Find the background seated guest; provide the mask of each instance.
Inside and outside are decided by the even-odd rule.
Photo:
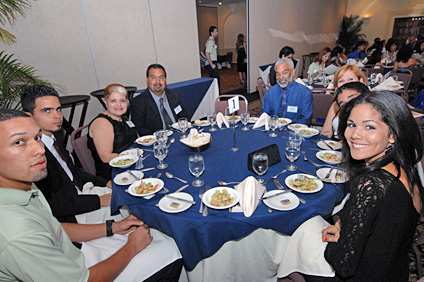
[[[109,84],[104,91],[104,98],[106,106],[106,111],[100,114],[90,123],[88,133],[87,145],[91,152],[95,162],[96,170],[96,175],[111,179],[111,167],[108,162],[116,157],[133,143],[138,136],[134,124],[127,119],[125,115],[128,109],[128,96],[125,87],[119,84]]]
[[[417,46],[416,51],[417,52],[413,53],[412,58],[416,59],[418,61],[422,61],[424,56],[424,40],[420,42],[418,42],[418,48]]]
[[[365,40],[360,40],[356,45],[356,50],[352,52],[348,55],[348,59],[363,60],[366,56],[365,52],[364,51],[366,47],[367,43]]]
[[[395,40],[393,39],[389,39],[384,49],[383,50],[383,59],[385,59],[389,61],[389,62],[393,64],[394,63],[396,59],[397,49],[397,44]]]
[[[339,213],[340,219],[335,224],[321,230],[323,242],[329,242],[324,253],[325,260],[333,267],[336,276],[324,281],[395,281],[408,281],[409,271],[409,260],[408,253],[420,214],[421,205],[420,192],[422,185],[419,180],[416,165],[423,157],[423,147],[420,131],[410,111],[402,98],[391,92],[378,92],[364,94],[350,101],[341,114],[339,131],[343,133],[342,161],[341,166],[349,175],[348,189],[350,196],[344,207]],[[307,281],[323,281],[314,277],[308,277]]]
[[[407,45],[400,48],[397,54],[395,64],[394,62],[393,70],[400,69],[404,69],[413,64],[417,64],[417,60],[413,58],[412,57],[413,52],[411,48]]]
[[[289,46],[286,46],[282,48],[279,53],[279,59],[284,58],[289,58],[293,60],[294,67],[295,69],[297,61],[292,59],[295,52],[293,48]],[[275,70],[275,63],[271,66],[269,76],[269,82],[271,86],[273,86],[278,83],[277,82]]]
[[[335,90],[336,90],[343,85],[349,82],[359,81],[368,86],[368,80],[364,73],[355,65],[345,65],[338,70],[335,74],[333,80],[335,86]],[[321,133],[322,134],[328,137],[333,137],[333,127],[332,125],[334,117],[336,117],[340,109],[336,102],[333,102],[327,114]]]
[[[343,56],[344,56],[343,52],[343,48],[340,46],[335,46],[331,52],[330,58],[331,56],[330,63],[338,67],[340,67],[346,63],[346,60],[343,60]]]
[[[371,47],[373,47],[370,51],[368,59],[367,64],[374,65],[378,65],[383,66],[383,63],[381,63],[382,57],[383,43],[382,41],[378,41]]]
[[[119,222],[110,222],[106,224],[86,225],[67,223],[60,224],[52,215],[51,211],[41,191],[31,187],[33,181],[40,181],[47,175],[45,151],[41,138],[41,129],[31,117],[22,112],[14,110],[0,109],[0,188],[0,239],[1,243],[0,254],[0,281],[143,281],[152,277],[156,277],[155,281],[178,281],[182,264],[180,259],[174,260],[169,264],[150,256],[142,262],[139,258],[149,254],[149,249],[157,247],[153,245],[152,238],[149,227],[136,217],[132,215]],[[72,244],[71,240],[81,242],[93,240],[101,240],[130,233],[127,241],[120,247],[109,249],[109,253],[102,259],[88,268],[86,251],[81,251]],[[155,249],[159,252],[167,251],[166,254],[179,253],[174,242],[174,249]],[[151,264],[158,264],[160,271],[148,269]]]
[[[48,176],[35,182],[37,186],[43,193],[50,205],[53,215],[61,222],[77,223],[76,215],[97,211],[103,207],[103,211],[110,216],[110,211],[106,207],[110,207],[111,195],[111,183],[107,178],[98,177],[76,168],[65,148],[57,142],[54,134],[62,128],[63,115],[62,117],[61,106],[56,90],[47,86],[36,85],[28,88],[21,94],[21,102],[23,110],[30,114],[41,129],[42,133],[41,139],[45,146],[46,150],[47,166]],[[104,187],[103,189],[99,189],[99,195],[82,195],[83,188],[88,182],[92,182],[95,186]]]
[[[149,135],[160,129],[166,129],[180,118],[185,118],[189,119],[190,117],[182,102],[179,94],[177,91],[166,88],[166,72],[163,66],[159,64],[152,64],[147,68],[146,75],[146,80],[148,87],[148,89],[133,99],[131,103],[131,118],[135,125],[137,131],[140,136]]]
[[[325,47],[325,48],[321,50],[316,60],[310,65],[307,73],[312,76],[315,77],[320,74],[323,73],[327,63],[331,57],[331,49],[327,47]]]
[[[310,124],[313,110],[313,105],[312,94],[309,88],[298,83],[293,80],[295,70],[292,59],[287,58],[280,59],[276,62],[275,69],[277,80],[277,84],[269,89],[263,99],[261,114],[265,112],[270,115],[277,115],[280,117],[285,117],[291,119],[293,123],[302,123],[308,125]]]

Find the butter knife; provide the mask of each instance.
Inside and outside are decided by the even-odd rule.
[[[310,150],[317,151],[322,151],[320,149],[312,148],[307,148]]]
[[[175,193],[180,192],[189,186],[188,184],[186,185],[185,185],[181,187],[177,190],[176,191]]]
[[[277,179],[273,179],[273,181],[277,187],[279,189],[285,191],[292,192],[289,190],[284,188],[281,184]],[[308,203],[303,199],[299,197],[298,196],[299,201],[304,204]]]
[[[153,167],[149,168],[142,169],[139,171],[146,172],[144,171],[149,171],[155,169],[155,167]]]
[[[334,150],[332,146],[329,146],[331,145],[326,142],[324,141],[326,140],[321,139],[319,140],[323,142],[321,143],[324,143],[326,147],[328,147],[330,150]]]
[[[320,180],[320,178],[313,174],[309,172],[302,169],[298,168],[298,170],[306,174],[310,175],[316,179]]]
[[[185,199],[173,196],[167,194],[167,195],[164,196],[167,198],[169,198],[175,200],[180,201],[194,205],[197,203],[194,201],[192,201]]]
[[[140,180],[142,179],[140,178],[134,174],[134,173],[129,170],[127,170],[128,174],[129,174],[134,177],[137,181]]]
[[[263,200],[270,199],[286,193],[290,193],[292,191],[286,190],[279,192],[269,196],[263,197],[260,199]]]

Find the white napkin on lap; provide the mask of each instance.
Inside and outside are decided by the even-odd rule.
[[[219,128],[223,127],[222,126],[222,124],[223,122],[228,129],[229,127],[229,123],[228,121],[221,112],[218,112],[216,116],[216,121]]]
[[[240,204],[244,214],[247,218],[251,216],[255,210],[258,204],[260,199],[265,191],[265,187],[260,184],[253,176],[249,176],[242,182],[235,187],[236,191],[238,191],[240,195]]]
[[[210,134],[211,133],[199,133],[196,128],[192,128],[190,131],[190,132],[187,137],[180,140],[183,143],[189,146],[200,146],[209,142],[211,137]]]
[[[298,78],[295,80],[295,81],[300,84],[309,88],[309,89],[313,89],[313,87],[311,86],[306,85],[304,81],[302,79]]]
[[[268,130],[270,129],[269,123],[270,117],[267,113],[263,113],[256,122],[253,127],[253,129],[260,128],[258,127],[265,126],[265,129]]]

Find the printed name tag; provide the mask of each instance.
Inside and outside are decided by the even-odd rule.
[[[130,120],[125,122],[127,123],[127,125],[131,128],[135,127],[134,123]]]
[[[178,105],[174,110],[175,114],[179,115],[178,114],[182,111],[182,109],[180,105]]]
[[[298,109],[298,107],[296,106],[288,106],[287,108],[287,112],[293,113],[297,113]]]

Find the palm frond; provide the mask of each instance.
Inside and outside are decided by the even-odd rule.
[[[30,1],[28,0],[0,0],[0,24],[4,25],[7,21],[8,22],[12,25],[13,25],[16,18],[17,14],[24,15],[24,9],[30,6]]]
[[[12,34],[6,30],[0,27],[0,42],[2,42],[8,45],[11,45],[15,43],[16,41],[16,37]]]

